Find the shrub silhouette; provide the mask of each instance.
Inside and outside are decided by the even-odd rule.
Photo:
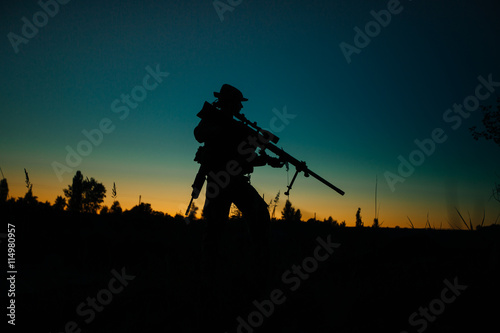
[[[139,217],[150,216],[154,216],[161,217],[165,215],[162,212],[153,210],[150,203],[146,203],[142,202],[141,203],[135,206],[131,209],[124,212],[124,214]]]
[[[109,213],[109,210],[108,205],[107,207],[106,205],[102,207],[99,213],[101,215],[105,215]]]
[[[197,218],[196,217],[196,216],[199,209],[198,206],[196,206],[194,202],[193,202],[190,208],[190,209],[189,213],[188,218],[192,220]]]
[[[55,201],[54,206],[53,204],[54,209],[61,211],[64,210],[67,205],[66,200],[65,198],[61,196],[57,196]]]
[[[329,215],[328,219],[324,219],[323,222],[326,223],[327,223],[334,227],[339,227],[339,225],[338,221],[334,219],[330,216]]]
[[[109,210],[110,213],[113,214],[120,214],[122,213],[122,209],[119,202],[118,201],[114,201],[112,205]]]

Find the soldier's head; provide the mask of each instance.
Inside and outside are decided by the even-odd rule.
[[[243,106],[241,102],[249,100],[244,98],[242,93],[236,88],[227,84],[225,84],[221,87],[220,92],[214,92],[214,96],[218,98],[218,106],[220,106],[223,111],[233,113],[238,113]]]

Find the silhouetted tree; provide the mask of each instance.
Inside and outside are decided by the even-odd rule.
[[[470,130],[474,139],[477,140],[480,138],[483,138],[487,140],[493,140],[496,144],[500,146],[500,97],[497,97],[497,103],[496,110],[492,110],[492,105],[488,106],[481,106],[483,117],[482,122],[484,126],[484,130],[480,131],[476,130],[477,126],[470,127]]]
[[[285,220],[292,220],[293,217],[295,213],[295,209],[292,206],[291,202],[288,199],[285,203],[285,205],[281,213],[282,213],[282,219]]]
[[[358,208],[356,215],[356,219],[355,226],[358,227],[362,227],[364,226],[364,222],[363,224],[361,216],[360,214],[361,208]]]
[[[68,189],[64,189],[63,191],[65,195],[68,199],[68,210],[72,212],[82,212],[83,186],[83,177],[82,172],[78,170],[73,178],[72,185],[68,185]]]
[[[103,184],[98,182],[92,177],[89,180],[88,176],[83,183],[83,192],[82,207],[84,212],[91,213],[96,213],[100,208],[105,196],[106,190]]]
[[[54,209],[62,211],[63,210],[64,210],[67,205],[66,200],[66,199],[61,196],[57,196],[55,201],[54,206],[53,204]]]
[[[98,182],[93,178],[87,178],[83,181],[83,176],[80,171],[77,171],[73,179],[73,183],[68,188],[63,190],[65,196],[69,199],[68,206],[68,211],[79,212],[96,213],[104,199],[106,190],[103,184]]]
[[[296,222],[300,222],[302,215],[299,208],[297,211],[292,205],[292,203],[288,200],[287,200],[283,209],[281,213],[282,213],[282,219],[286,221]]]
[[[302,215],[300,209],[297,209],[295,213],[294,221],[296,222],[300,222],[302,218]]]
[[[493,140],[500,147],[500,97],[498,97],[496,109],[493,109],[493,105],[487,106],[481,106],[483,117],[482,122],[485,130],[479,131],[476,130],[476,126],[471,127],[470,130],[474,139],[479,141],[479,138],[483,138],[487,140]],[[500,202],[500,184],[495,183],[493,190],[493,196],[496,200]]]

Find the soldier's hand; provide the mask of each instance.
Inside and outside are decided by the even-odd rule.
[[[278,158],[270,157],[269,156],[268,165],[269,165],[274,168],[280,168],[284,166],[285,162]]]

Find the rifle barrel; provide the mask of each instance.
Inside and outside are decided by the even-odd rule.
[[[303,171],[306,175],[308,174],[312,176],[327,186],[334,190],[341,195],[345,195],[345,192],[329,182],[314,172],[309,169],[304,162],[301,162],[280,148],[271,143],[267,143],[266,148],[289,163],[295,166],[298,171]]]
[[[345,192],[329,182],[317,174],[312,171],[308,169],[307,171],[308,173],[309,174],[324,184],[334,190],[341,195],[344,195],[345,193]]]
[[[255,133],[257,136],[261,136],[268,141],[264,144],[265,148],[272,152],[283,160],[295,166],[298,173],[299,172],[303,171],[306,176],[310,175],[312,176],[341,195],[345,195],[345,192],[329,182],[311,170],[307,167],[305,162],[298,160],[280,148],[275,145],[278,142],[279,138],[273,135],[273,134],[262,129],[254,122],[250,122],[243,114],[237,114],[236,117],[239,120]],[[266,132],[272,135],[270,139],[263,136],[264,132]],[[296,173],[291,183],[287,192],[289,192],[297,174]]]

